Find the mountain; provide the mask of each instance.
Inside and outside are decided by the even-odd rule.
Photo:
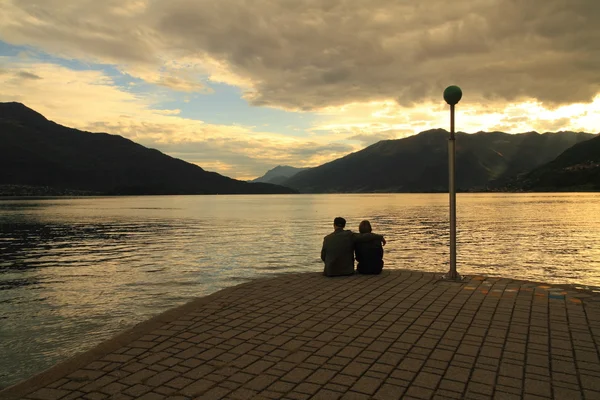
[[[524,175],[519,177],[510,188],[532,191],[600,191],[600,136],[584,142],[576,144],[565,151],[552,161],[543,165]]]
[[[102,133],[91,133],[65,127],[50,121],[40,114],[19,103],[0,103],[0,185],[11,194],[16,194],[21,186],[26,193],[36,193],[32,188],[39,188],[38,193],[137,194],[244,194],[267,193],[293,193],[292,189],[265,183],[248,183],[226,177],[164,154],[154,149],[150,149],[117,135]]]
[[[310,168],[299,168],[288,166],[278,166],[268,171],[262,176],[251,181],[252,182],[260,182],[276,184],[280,184],[284,182],[299,172],[309,169]]]
[[[331,192],[436,192],[448,190],[448,131],[435,129],[402,139],[381,141],[362,150],[325,164],[299,173],[281,184],[308,193]],[[473,134],[456,133],[456,169],[457,189],[461,191],[480,191],[500,188],[515,175],[529,171],[553,159],[574,144],[591,139],[594,135],[586,133],[562,132],[541,134],[534,132],[519,134],[510,134],[499,132],[481,132]]]

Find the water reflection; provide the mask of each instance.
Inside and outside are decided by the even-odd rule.
[[[0,386],[28,376],[92,345],[141,320],[185,301],[253,278],[282,272],[322,270],[319,254],[323,236],[330,232],[333,216],[345,216],[350,228],[356,230],[361,219],[370,219],[376,231],[387,235],[386,268],[401,268],[445,272],[448,268],[448,219],[447,196],[442,194],[375,195],[207,196],[131,197],[0,201]],[[498,275],[538,281],[600,285],[600,245],[600,194],[459,194],[458,199],[458,272]]]

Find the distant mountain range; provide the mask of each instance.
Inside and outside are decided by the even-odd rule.
[[[103,133],[91,133],[65,127],[50,121],[40,114],[19,103],[0,103],[0,195],[106,194],[111,195],[156,194],[245,194],[268,193],[294,193],[294,189],[266,183],[249,183],[229,178],[164,154],[156,150],[144,147],[120,136]]]
[[[297,193],[390,192],[446,192],[448,188],[448,132],[441,129],[430,130],[402,139],[381,141],[357,152],[314,168],[275,167],[252,182],[244,182],[226,177],[135,143],[120,136],[103,133],[91,133],[65,127],[48,120],[40,114],[19,103],[0,103],[0,195],[54,195],[197,194]],[[600,190],[600,138],[592,134],[571,132],[510,134],[499,132],[481,132],[473,134],[457,133],[456,150],[457,190],[462,191],[523,191]]]
[[[448,190],[448,131],[435,129],[402,139],[381,141],[362,150],[325,164],[296,174],[281,184],[305,193],[366,192],[444,192]],[[510,134],[499,132],[481,132],[473,134],[456,133],[456,154],[457,190],[465,191],[507,190],[509,183],[512,190],[523,190],[515,183],[514,178],[553,160],[569,147],[579,144],[583,149],[594,135],[587,133],[561,132],[540,134],[535,132],[520,134]]]
[[[600,191],[600,136],[599,136],[585,142],[577,144],[568,149],[552,161],[539,167],[528,173],[518,177],[509,184],[514,188],[531,191]]]
[[[288,166],[278,166],[268,171],[262,176],[251,181],[252,182],[259,182],[276,184],[280,184],[284,182],[299,172],[309,169],[310,168],[299,168]]]

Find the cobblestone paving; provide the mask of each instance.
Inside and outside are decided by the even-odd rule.
[[[573,399],[600,399],[600,303],[597,295],[526,282],[495,278],[471,277],[460,283],[438,281],[439,275],[406,271],[384,271],[383,275],[327,278],[315,273],[285,275],[251,282],[214,294],[205,302],[174,315],[167,321],[74,369],[53,372],[51,383],[39,385],[44,380],[32,380],[0,393],[0,398],[54,399],[298,399]]]

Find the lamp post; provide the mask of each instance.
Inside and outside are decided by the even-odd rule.
[[[448,150],[449,158],[449,195],[450,217],[450,271],[442,278],[449,280],[462,280],[456,269],[456,198],[455,175],[455,105],[462,99],[462,90],[457,86],[449,86],[444,91],[443,95],[444,99],[450,106],[450,134]]]

